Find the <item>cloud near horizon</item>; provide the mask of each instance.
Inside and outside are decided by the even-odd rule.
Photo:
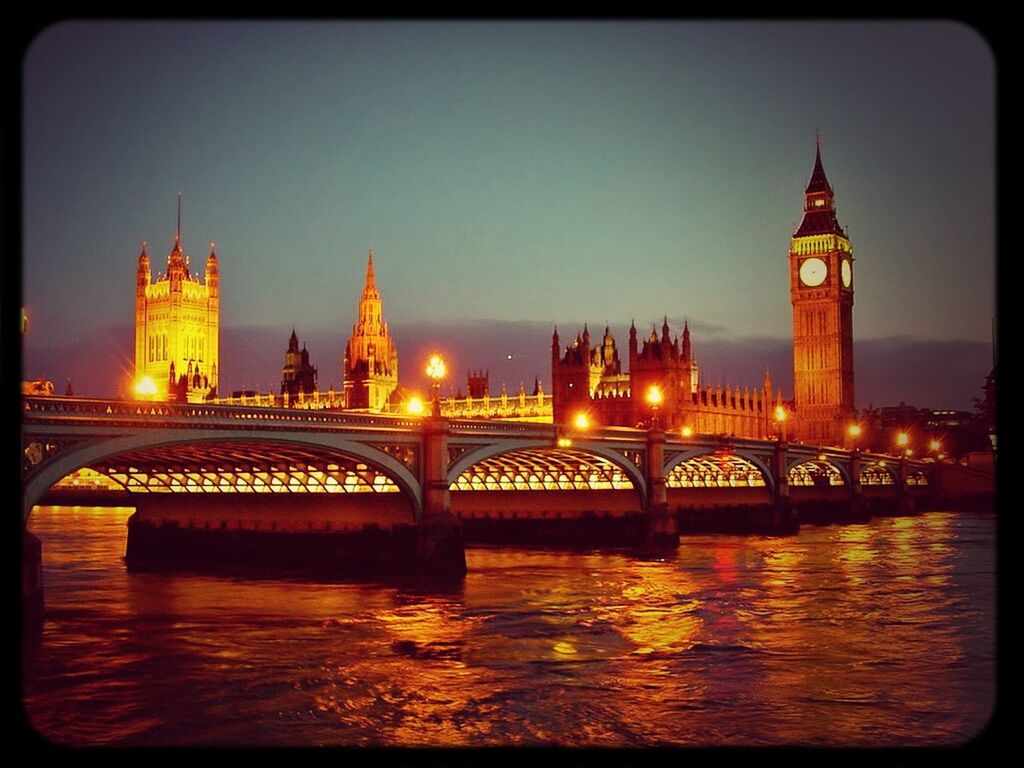
[[[398,345],[400,383],[411,388],[427,390],[426,375],[420,370],[431,352],[440,351],[449,363],[450,377],[442,391],[465,391],[468,369],[488,369],[492,392],[498,393],[503,383],[513,393],[522,385],[530,392],[536,376],[550,393],[550,350],[552,325],[547,321],[502,321],[482,320],[470,323],[444,323],[393,324],[390,329]],[[970,410],[992,365],[990,344],[963,340],[936,341],[902,336],[855,340],[856,402],[859,408],[906,403],[921,407]],[[117,326],[92,336],[88,345],[70,343],[46,348],[25,347],[23,378],[49,378],[60,395],[70,380],[77,396],[113,397],[125,394],[133,364],[131,326]],[[786,338],[731,336],[726,329],[689,320],[694,352],[704,383],[760,387],[766,368],[770,371],[775,387],[792,396],[791,340]],[[278,391],[290,328],[252,326],[221,329],[222,392],[249,389]],[[295,327],[301,343],[307,344],[313,364],[318,367],[320,389],[340,388],[342,357],[351,328],[337,329]],[[614,323],[612,327],[624,369],[628,368],[628,323]],[[563,349],[583,326],[580,322],[559,323],[560,339]],[[682,319],[668,318],[674,335],[682,328]],[[591,329],[592,344],[603,334],[604,324]],[[637,325],[642,337],[647,324]]]

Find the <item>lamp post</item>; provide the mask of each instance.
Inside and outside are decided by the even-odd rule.
[[[854,423],[850,424],[847,431],[850,439],[850,444],[851,450],[857,450],[857,442],[862,430],[859,424]]]
[[[783,442],[785,437],[784,432],[784,426],[788,416],[786,408],[781,405],[777,405],[774,410],[774,420],[777,426],[777,439],[779,442]]]
[[[443,360],[439,354],[434,354],[430,357],[426,371],[427,375],[431,381],[433,402],[432,411],[432,415],[436,418],[440,418],[441,414],[439,395],[440,380],[446,376],[446,366]]]
[[[647,402],[651,407],[652,414],[651,417],[651,429],[657,428],[657,411],[663,400],[663,394],[660,387],[656,385],[651,385],[647,390],[645,397]]]

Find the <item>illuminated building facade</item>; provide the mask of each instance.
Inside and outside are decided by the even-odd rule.
[[[189,260],[182,248],[180,223],[180,195],[174,246],[168,256],[167,269],[153,280],[145,241],[138,259],[135,312],[135,385],[147,377],[155,387],[154,398],[198,402],[215,398],[219,373],[219,266],[213,243],[205,267],[205,283],[200,283],[198,275],[191,271]]]
[[[388,409],[389,400],[398,385],[398,361],[397,350],[383,318],[381,297],[376,285],[372,250],[370,249],[364,288],[358,307],[358,316],[346,348],[343,363],[343,386],[345,407],[349,409],[382,412]]]
[[[296,402],[300,394],[304,396],[312,395],[317,389],[317,368],[311,365],[308,351],[304,342],[301,351],[296,333],[293,327],[285,357],[285,361],[282,373],[282,380],[280,392],[282,396],[287,395],[290,404]]]
[[[834,194],[822,165],[819,146],[810,180],[805,190],[804,212],[801,224],[791,238],[789,257],[791,302],[793,307],[794,439],[824,445],[844,445],[846,427],[855,419],[852,310],[853,304],[853,255],[849,240],[836,218]]]
[[[689,428],[695,434],[716,434],[763,439],[775,436],[773,409],[781,400],[773,401],[772,382],[766,371],[762,390],[746,388],[699,386],[699,368],[694,358],[688,324],[684,324],[682,336],[673,338],[666,317],[659,335],[653,326],[650,336],[640,343],[635,325],[631,325],[629,339],[629,372],[623,374],[614,338],[607,327],[600,342],[592,348],[587,327],[562,351],[556,329],[552,338],[553,421],[571,425],[579,414],[585,414],[589,423],[593,425],[643,427],[650,423],[653,413],[645,395],[651,387],[657,387],[663,398],[656,412],[660,425],[667,429]]]

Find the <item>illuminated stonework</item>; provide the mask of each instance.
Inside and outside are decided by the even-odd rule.
[[[397,350],[383,318],[381,297],[376,286],[372,249],[369,253],[364,289],[358,307],[358,317],[347,345],[343,363],[343,386],[345,408],[379,413],[387,410],[389,401],[398,384],[398,363]]]
[[[556,423],[571,424],[582,412],[592,425],[646,427],[651,422],[653,407],[645,395],[654,388],[662,395],[657,410],[659,425],[668,430],[687,430],[687,434],[718,434],[759,439],[775,438],[774,409],[782,403],[779,395],[774,401],[772,381],[766,372],[761,389],[700,385],[697,364],[693,354],[689,328],[685,322],[681,335],[672,339],[666,318],[659,336],[653,326],[649,336],[640,343],[635,325],[631,326],[629,338],[629,371],[623,374],[614,338],[607,327],[600,342],[592,348],[587,327],[564,350],[560,347],[557,329],[552,338],[553,419]]]
[[[792,427],[795,439],[816,444],[842,446],[847,439],[845,427],[855,416],[852,318],[853,296],[853,255],[849,240],[836,218],[834,194],[823,169],[819,149],[807,188],[802,222],[792,237],[789,254],[791,299],[793,310],[794,419]]]
[[[190,269],[189,259],[182,249],[180,229],[180,196],[178,225],[166,269],[153,281],[145,241],[138,259],[135,311],[135,368],[133,385],[147,376],[154,382],[157,392],[148,399],[201,402],[216,395],[219,372],[219,267],[213,243],[205,267],[205,285]]]

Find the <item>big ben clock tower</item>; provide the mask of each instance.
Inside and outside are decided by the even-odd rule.
[[[795,409],[794,436],[801,441],[823,445],[843,446],[846,427],[855,418],[852,315],[853,299],[853,253],[848,239],[836,217],[833,191],[828,181],[821,161],[819,144],[812,173],[806,189],[802,223],[792,236],[789,256],[791,299],[793,310],[793,352]]]

